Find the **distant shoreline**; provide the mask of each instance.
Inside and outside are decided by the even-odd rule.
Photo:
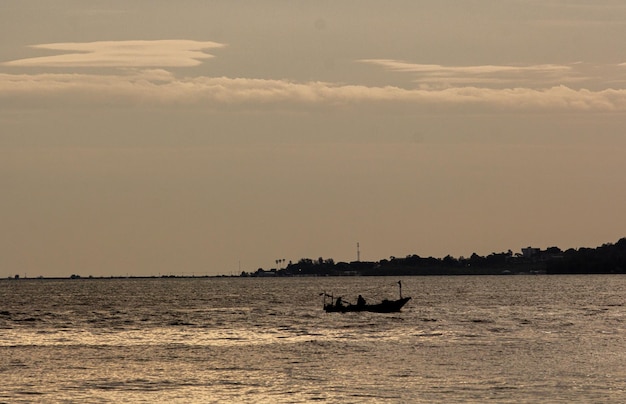
[[[520,253],[507,252],[493,253],[485,257],[474,254],[467,258],[463,257],[456,258],[449,255],[443,258],[423,257],[416,255],[410,255],[403,258],[392,257],[378,261],[369,262],[363,261],[343,262],[335,263],[333,259],[325,259],[321,257],[316,260],[304,258],[295,263],[289,262],[285,268],[274,268],[267,270],[260,268],[255,272],[250,273],[242,272],[240,276],[259,277],[304,276],[308,275],[325,276],[418,276],[439,275],[443,276],[464,275],[552,274],[626,274],[626,237],[615,243],[606,243],[596,248],[585,248],[562,250],[557,247],[550,247],[544,250],[531,247],[522,248]]]
[[[455,258],[449,255],[443,258],[423,257],[412,255],[402,258],[392,257],[378,261],[356,261],[335,263],[333,259],[325,259],[321,257],[315,260],[308,258],[301,258],[297,263],[289,262],[284,268],[258,269],[254,272],[243,271],[236,275],[169,275],[83,276],[75,273],[67,277],[47,277],[43,276],[31,277],[16,275],[1,279],[11,280],[34,279],[59,280],[68,279],[168,279],[226,278],[245,277],[318,277],[341,276],[447,276],[538,274],[626,274],[626,238],[622,238],[615,243],[606,243],[596,248],[585,248],[562,250],[557,247],[550,247],[544,250],[531,247],[522,248],[521,253],[505,252],[493,253],[485,257],[473,254],[468,258],[463,257]]]
[[[521,273],[510,274],[506,273],[492,274],[433,274],[411,275],[307,275],[285,276],[270,277],[262,276],[259,277],[255,276],[225,275],[181,276],[96,276],[75,278],[67,277],[24,277],[16,278],[10,277],[0,278],[0,282],[40,281],[59,281],[122,280],[180,280],[203,279],[233,279],[252,278],[268,279],[313,278],[330,278],[353,277],[368,277],[372,278],[381,277],[434,277],[438,276],[445,277],[478,276],[485,276],[485,277],[514,275],[519,276],[548,276],[571,275],[625,275],[622,273],[564,273],[560,274],[540,273]]]

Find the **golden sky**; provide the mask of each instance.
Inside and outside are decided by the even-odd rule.
[[[626,218],[626,136],[626,57],[621,38],[626,37],[626,6],[619,1],[367,1],[112,1],[101,3],[78,1],[24,1],[4,1],[0,6],[0,214],[0,276],[227,274],[273,267],[276,259],[332,258],[338,261],[356,260],[356,243],[360,242],[362,259],[374,260],[411,254],[434,257],[481,255],[529,246],[592,247],[624,237]]]

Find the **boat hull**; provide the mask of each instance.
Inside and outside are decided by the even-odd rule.
[[[343,306],[337,306],[333,304],[326,304],[323,309],[327,312],[338,312],[342,313],[349,312],[365,312],[386,313],[399,312],[404,305],[412,298],[410,296],[396,300],[384,300],[380,303],[376,304],[356,305],[351,304]]]

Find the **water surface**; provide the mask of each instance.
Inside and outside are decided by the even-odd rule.
[[[324,313],[320,293],[325,291],[353,302],[360,293],[370,301],[398,297],[397,279],[377,277],[311,278],[80,279],[70,280],[0,280],[0,402],[310,402],[486,402],[626,402],[626,313],[624,307],[626,276],[477,276],[473,277],[403,277],[403,294],[413,297],[400,314]]]

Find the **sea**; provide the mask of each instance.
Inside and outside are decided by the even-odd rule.
[[[626,277],[622,275],[553,276],[547,275],[505,275],[501,276],[412,277],[208,278],[44,279],[0,279],[0,403],[301,403],[316,402],[343,403],[613,403],[626,402]],[[402,295],[413,297],[400,313],[325,313],[322,308],[326,293],[352,303],[360,293],[370,302],[397,298],[400,293],[398,279],[402,282]]]

